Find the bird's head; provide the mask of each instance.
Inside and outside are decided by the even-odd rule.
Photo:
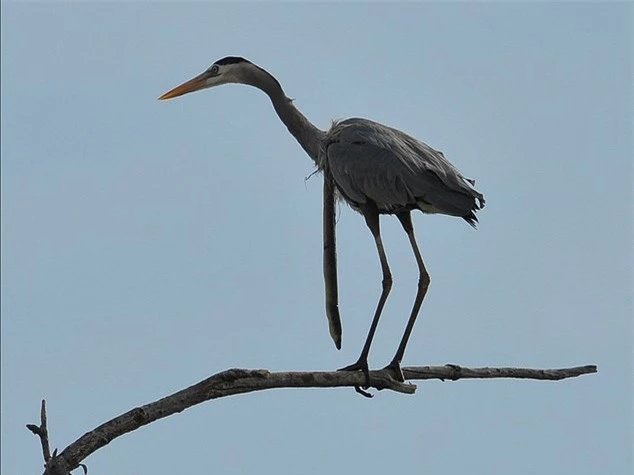
[[[188,93],[229,83],[237,83],[250,84],[249,78],[252,76],[254,69],[260,69],[249,61],[240,57],[229,56],[221,59],[213,63],[206,71],[178,86],[159,97],[159,101],[180,96]]]

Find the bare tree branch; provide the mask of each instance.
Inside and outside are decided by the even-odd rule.
[[[105,423],[85,434],[62,451],[58,456],[55,451],[51,457],[48,441],[44,400],[42,406],[42,423],[39,427],[32,425],[27,426],[32,432],[40,436],[46,465],[45,475],[69,475],[70,471],[82,465],[81,461],[116,438],[150,423],[206,401],[238,394],[277,388],[310,388],[365,387],[367,382],[362,372],[284,372],[272,373],[267,370],[230,369],[214,375],[194,385],[159,400],[131,410]],[[560,380],[598,372],[595,365],[558,369],[499,368],[465,368],[455,365],[436,366],[403,367],[403,374],[406,380],[418,380],[437,379],[444,380],[510,378],[549,380]],[[414,394],[416,385],[396,381],[389,370],[370,371],[370,387],[380,390],[387,389],[406,394]]]

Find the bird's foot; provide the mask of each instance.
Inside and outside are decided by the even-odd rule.
[[[355,391],[365,397],[370,398],[374,396],[363,389],[370,388],[370,377],[368,364],[367,359],[360,359],[356,362],[352,364],[342,368],[341,368],[336,371],[363,371],[365,378],[365,385],[361,387],[355,385]]]
[[[383,368],[384,370],[388,370],[391,374],[394,379],[400,382],[404,382],[405,380],[401,367],[400,363],[399,361],[393,360],[390,364]]]
[[[363,371],[366,378],[367,388],[369,385],[370,380],[369,369],[367,359],[361,359],[356,362],[352,364],[342,368],[341,368],[336,371]]]

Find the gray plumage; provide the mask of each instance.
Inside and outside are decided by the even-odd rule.
[[[471,186],[473,182],[467,179],[439,152],[422,142],[396,129],[363,118],[352,118],[339,122],[334,122],[323,141],[319,157],[320,166],[329,168],[343,198],[356,209],[368,201],[374,201],[381,214],[393,214],[404,210],[419,209],[426,213],[439,213],[463,218],[473,226],[478,221],[474,213],[484,205],[484,197]]]
[[[363,215],[375,241],[383,275],[381,295],[361,354],[357,362],[342,369],[347,370],[363,370],[369,380],[368,356],[371,343],[392,284],[392,278],[380,233],[379,214],[394,214],[400,221],[409,239],[419,270],[419,280],[417,293],[404,334],[394,357],[388,367],[399,380],[403,380],[400,364],[415,321],[430,283],[430,279],[417,244],[411,219],[411,210],[418,209],[426,213],[437,213],[463,218],[474,227],[477,222],[476,211],[484,206],[484,196],[473,188],[474,181],[466,178],[438,151],[399,130],[365,119],[355,118],[333,123],[328,131],[319,130],[299,111],[285,94],[280,84],[270,73],[241,57],[227,57],[213,63],[206,71],[163,95],[158,99],[168,99],[199,90],[229,83],[237,83],[256,87],[268,95],[280,119],[324,175],[324,272],[327,316],[331,335],[338,350],[341,346],[342,332],[338,304],[335,221],[335,196],[341,197]]]

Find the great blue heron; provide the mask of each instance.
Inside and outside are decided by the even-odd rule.
[[[341,370],[362,370],[368,378],[368,353],[384,306],[392,285],[392,277],[381,238],[379,222],[379,214],[395,214],[408,236],[419,270],[418,289],[410,316],[400,343],[392,361],[388,366],[400,381],[404,380],[400,365],[413,327],[429,285],[430,279],[416,241],[411,219],[411,210],[418,209],[425,213],[438,213],[462,218],[474,228],[477,221],[475,212],[484,206],[484,196],[473,188],[474,181],[467,179],[439,152],[403,132],[366,119],[353,118],[333,123],[328,131],[320,130],[305,117],[285,94],[280,84],[270,73],[242,57],[226,57],[215,62],[204,72],[161,96],[161,100],[228,83],[238,83],[256,87],[268,95],[280,119],[324,175],[324,273],[326,288],[326,309],[331,335],[337,348],[341,348],[341,326],[338,308],[334,230],[334,211],[335,195],[339,195],[353,208],[362,214],[375,240],[383,275],[382,290],[366,340],[358,361]]]

